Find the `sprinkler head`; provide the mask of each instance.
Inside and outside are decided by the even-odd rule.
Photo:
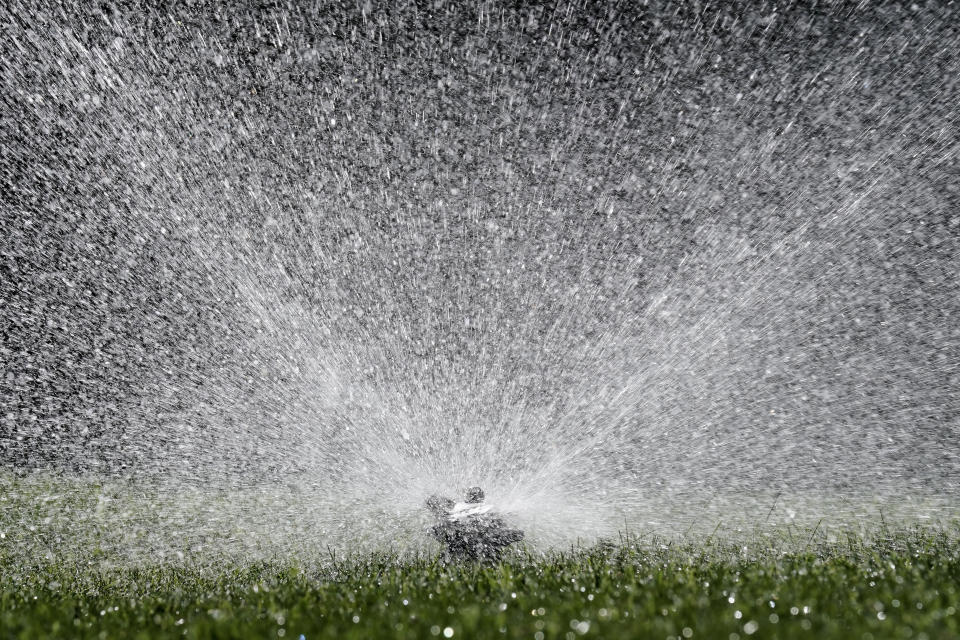
[[[441,544],[445,561],[475,561],[494,562],[500,559],[504,550],[510,545],[522,541],[525,533],[521,530],[509,527],[502,517],[493,510],[493,505],[483,504],[484,493],[480,487],[471,487],[466,494],[466,504],[456,505],[448,498],[437,495],[430,496],[426,501],[426,506],[437,522],[429,529],[429,534]]]
[[[453,508],[455,504],[453,500],[439,495],[431,495],[426,501],[426,505],[428,509],[435,517],[442,518],[447,516]]]
[[[482,503],[484,501],[485,497],[484,493],[481,487],[477,486],[474,486],[467,489],[465,502],[472,504]]]

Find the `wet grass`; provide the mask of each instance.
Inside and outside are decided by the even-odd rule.
[[[302,565],[293,558],[260,563],[172,563],[114,568],[83,561],[26,560],[0,545],[0,638],[231,638],[528,638],[864,638],[960,638],[960,532],[955,528],[886,530],[868,540],[856,535],[829,540],[814,531],[781,537],[757,536],[752,544],[708,540],[682,545],[650,540],[629,540],[547,555],[519,553],[496,566],[445,566],[431,558],[370,555]]]

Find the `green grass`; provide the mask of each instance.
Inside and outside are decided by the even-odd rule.
[[[0,638],[156,638],[392,638],[573,638],[960,638],[960,530],[939,528],[886,531],[870,540],[855,536],[830,542],[813,531],[789,544],[786,538],[757,537],[752,545],[708,540],[682,545],[636,540],[549,555],[516,554],[498,566],[445,566],[432,559],[369,555],[302,567],[295,558],[249,564],[161,564],[106,568],[99,562],[28,560],[0,544]]]

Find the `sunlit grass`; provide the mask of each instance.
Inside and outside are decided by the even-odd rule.
[[[953,528],[885,530],[870,540],[854,535],[829,543],[814,530],[777,537],[759,536],[750,544],[711,539],[689,545],[634,538],[544,555],[519,552],[497,566],[443,565],[431,557],[369,554],[302,565],[295,557],[245,564],[159,563],[153,566],[104,568],[98,561],[27,561],[5,549],[0,555],[0,627],[7,638],[68,637],[191,637],[385,638],[390,637],[541,638],[606,637],[707,638],[952,638],[960,636],[960,530]]]

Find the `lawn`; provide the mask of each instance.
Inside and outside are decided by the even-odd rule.
[[[953,525],[942,527],[885,529],[868,538],[858,535],[824,537],[816,531],[786,531],[781,535],[757,535],[750,544],[711,538],[685,544],[638,537],[542,555],[520,550],[497,566],[443,565],[431,556],[363,555],[302,564],[295,556],[252,562],[171,562],[111,567],[99,561],[32,559],[0,545],[0,635],[4,638],[232,638],[533,638],[837,638],[960,638],[960,531]]]

